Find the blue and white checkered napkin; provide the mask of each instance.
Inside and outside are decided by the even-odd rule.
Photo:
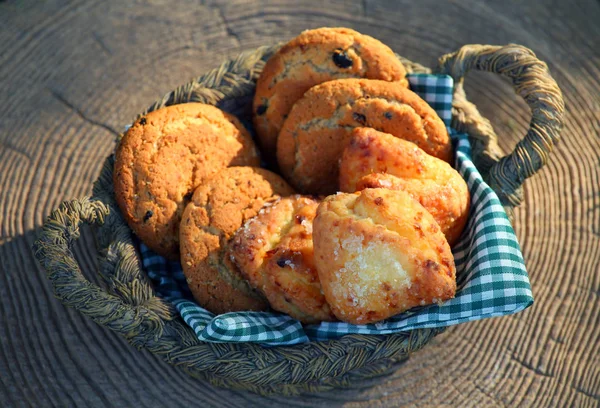
[[[471,151],[467,135],[457,133],[450,128],[453,82],[450,76],[418,74],[408,76],[410,87],[434,108],[448,127],[456,148],[456,158],[455,167],[467,182],[471,197],[471,208],[468,223],[459,242],[453,249],[457,273],[457,297],[442,304],[415,308],[379,323],[364,325],[356,325],[340,322],[323,322],[319,324],[306,326],[286,315],[279,313],[253,312],[237,312],[216,316],[194,303],[179,262],[169,262],[151,251],[141,243],[141,252],[144,268],[155,285],[157,293],[174,303],[185,322],[193,329],[200,340],[210,342],[256,342],[270,346],[295,344],[318,340],[335,339],[347,334],[387,334],[421,328],[443,327],[485,318],[515,313],[523,310],[533,303],[531,288],[518,242],[512,227],[495,193],[484,181],[471,160]]]

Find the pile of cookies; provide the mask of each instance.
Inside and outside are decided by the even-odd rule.
[[[257,83],[253,107],[255,128],[260,154],[271,170],[262,168],[258,149],[251,136],[237,118],[212,106],[192,102],[163,108],[138,119],[122,138],[116,152],[114,183],[116,200],[130,228],[149,248],[169,259],[180,260],[190,288],[197,302],[212,313],[277,310],[306,323],[340,320],[357,324],[374,323],[416,306],[440,302],[454,297],[456,286],[454,261],[450,248],[456,242],[466,223],[470,201],[466,183],[450,165],[453,149],[444,124],[431,107],[408,88],[405,68],[388,47],[371,37],[343,28],[323,28],[306,31],[283,47],[269,59]]]

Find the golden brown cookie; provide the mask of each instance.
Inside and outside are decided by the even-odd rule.
[[[457,241],[467,221],[470,204],[470,197],[467,185],[459,173],[447,163],[427,154],[415,144],[369,128],[357,128],[353,132],[349,143],[342,155],[340,163],[340,191],[352,192],[366,188],[384,188],[406,191],[430,212],[441,228],[451,246]]]
[[[257,288],[265,295],[273,309],[287,314],[305,323],[336,320],[325,300],[314,264],[312,232],[312,222],[316,214],[318,201],[312,198],[297,195],[281,199],[263,208],[256,217],[248,221],[244,227],[239,230],[231,243],[229,251],[233,260],[253,287]]]
[[[306,31],[286,44],[268,60],[258,80],[253,104],[254,124],[264,156],[271,160],[275,158],[277,137],[285,119],[295,102],[312,86],[334,79],[352,77],[378,79],[386,81],[400,81],[405,88],[407,84],[405,77],[406,71],[403,65],[390,48],[374,38],[346,28],[321,28]]]
[[[370,127],[415,143],[426,152],[448,162],[452,157],[452,146],[445,126],[434,110],[418,96],[398,83],[364,79],[341,79],[323,83],[312,88],[294,105],[279,134],[277,152],[277,157],[281,171],[288,181],[301,192],[309,192],[313,194],[329,194],[337,191],[339,172],[338,161],[355,127]]]
[[[313,227],[315,262],[326,299],[334,313],[341,320],[356,324],[363,324],[377,322],[417,306],[440,302],[454,297],[456,288],[454,259],[447,241],[431,214],[406,192],[383,189],[366,189],[354,194],[341,193],[327,197],[318,208]]]
[[[264,169],[249,167],[231,167],[221,171],[196,189],[190,202],[183,213],[180,229],[181,255],[181,263],[191,291],[198,303],[211,312],[218,314],[236,311],[253,310],[258,311],[268,309],[268,304],[261,294],[253,290],[226,253],[228,242],[245,221],[255,216],[265,203],[273,201],[282,196],[293,195],[293,191],[281,177]]]
[[[136,121],[123,137],[117,149],[114,170],[115,198],[128,224],[144,243],[154,251],[171,259],[179,259],[179,224],[183,210],[195,188],[204,180],[227,166],[238,165],[258,166],[260,162],[256,149],[250,135],[236,118],[213,106],[197,103],[188,103],[164,108],[150,113]]]

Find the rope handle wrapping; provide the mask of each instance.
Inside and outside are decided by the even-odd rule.
[[[145,275],[141,273],[137,262],[131,262],[131,256],[126,256],[117,248],[124,243],[116,242],[104,251],[99,272],[106,285],[106,291],[87,280],[81,271],[72,251],[73,244],[80,236],[80,228],[83,224],[94,225],[102,228],[112,223],[110,207],[101,201],[91,200],[87,197],[65,202],[48,217],[34,245],[34,254],[45,269],[53,285],[55,296],[66,305],[76,309],[96,322],[118,332],[133,342],[140,331],[150,328],[161,334],[165,321],[172,320],[174,315],[170,307],[160,299],[154,296],[153,291]]]
[[[405,359],[408,354],[421,348],[443,329],[422,329],[385,336],[349,335],[342,339],[265,349],[255,344],[233,344],[201,343],[169,303],[156,296],[141,266],[129,228],[123,219],[114,198],[112,175],[114,160],[112,155],[106,161],[99,177],[94,186],[93,197],[65,202],[48,217],[34,245],[35,256],[46,270],[56,296],[65,304],[126,337],[133,345],[160,355],[169,363],[181,367],[193,376],[207,378],[214,384],[247,389],[264,394],[279,392],[294,394],[304,390],[316,390],[345,385],[361,371],[373,376],[382,371],[386,361]],[[506,47],[466,46],[441,58],[439,71],[453,76],[456,81],[455,126],[460,131],[467,129],[472,139],[481,141],[479,150],[473,149],[474,156],[479,152],[490,169],[492,186],[509,207],[519,202],[515,195],[522,182],[544,164],[560,129],[563,105],[561,96],[545,65],[536,59],[532,52],[522,47],[512,45]],[[212,104],[238,116],[248,123],[255,82],[266,61],[281,45],[275,45],[246,52],[167,94],[144,113],[175,104],[195,101]],[[516,89],[532,107],[533,115],[530,131],[513,153],[499,161],[495,135],[490,125],[465,98],[461,79],[472,67],[502,74],[512,79]],[[83,275],[72,252],[73,242],[80,237],[80,227],[84,224],[95,225],[99,251],[99,274],[106,286],[106,291],[89,282]],[[409,72],[430,72],[424,66],[402,59]]]
[[[528,132],[511,153],[497,161],[483,166],[482,174],[487,175],[487,182],[495,190],[504,206],[509,208],[518,206],[522,200],[522,185],[525,180],[533,175],[547,162],[554,145],[558,140],[563,124],[564,103],[562,94],[556,82],[551,76],[545,63],[539,60],[531,50],[522,46],[511,44],[506,46],[474,45],[467,45],[452,53],[442,56],[439,60],[436,72],[452,76],[455,82],[455,92],[464,97],[463,81],[466,74],[472,69],[495,73],[510,79],[516,93],[522,97],[531,109],[532,116]],[[475,137],[481,140],[481,136],[494,135],[487,120],[476,133],[471,130]]]

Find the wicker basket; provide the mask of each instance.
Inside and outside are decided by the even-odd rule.
[[[95,321],[121,334],[139,349],[144,348],[160,356],[169,363],[182,368],[194,377],[206,379],[215,385],[248,390],[262,394],[281,393],[294,394],[327,390],[385,374],[433,338],[442,329],[422,329],[385,336],[349,335],[337,340],[265,349],[257,344],[201,343],[172,306],[157,297],[144,273],[128,227],[121,216],[113,196],[112,173],[114,156],[107,159],[93,190],[93,197],[65,202],[50,215],[34,245],[35,255],[46,270],[59,299]],[[456,80],[452,127],[469,134],[475,163],[486,180],[497,193],[510,216],[522,197],[521,184],[544,165],[562,127],[563,98],[546,65],[527,49],[518,45],[498,46],[469,45],[441,58],[435,72],[450,74]],[[271,46],[247,52],[166,95],[142,114],[173,104],[197,101],[215,105],[249,122],[255,82],[266,61],[279,46]],[[510,79],[517,93],[523,97],[532,110],[530,130],[510,155],[500,159],[496,136],[488,120],[481,117],[475,106],[466,100],[462,84],[463,76],[471,69],[494,72]],[[73,242],[80,236],[79,229],[82,223],[95,225],[100,261],[99,273],[106,287],[99,288],[84,278],[71,251]],[[427,73],[432,71],[402,58],[408,72]]]

